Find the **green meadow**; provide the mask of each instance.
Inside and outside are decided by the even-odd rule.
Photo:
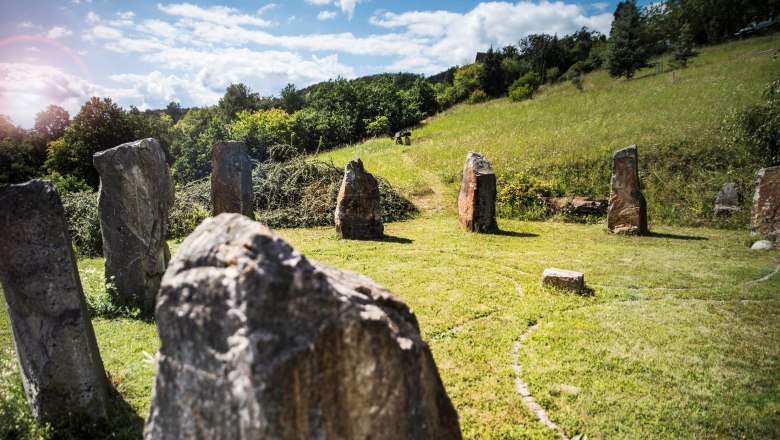
[[[601,71],[586,76],[584,93],[567,83],[547,86],[532,100],[516,103],[501,99],[478,105],[460,105],[432,118],[413,131],[412,146],[396,146],[388,139],[376,139],[316,156],[340,166],[359,156],[369,172],[383,176],[422,209],[417,219],[385,224],[386,239],[362,241],[340,240],[331,228],[287,229],[276,231],[307,257],[372,277],[406,301],[413,308],[457,412],[466,439],[549,439],[587,435],[588,439],[640,438],[780,439],[780,252],[751,250],[745,213],[723,224],[710,220],[713,199],[727,178],[749,189],[754,173],[729,146],[721,128],[732,112],[758,102],[764,88],[780,71],[770,49],[780,49],[780,37],[768,36],[702,49],[689,68],[675,71],[642,70],[634,80],[613,80]],[[563,181],[564,188],[603,197],[609,192],[609,161],[614,150],[638,143],[652,235],[642,237],[610,236],[604,223],[531,222],[499,217],[500,234],[470,234],[459,229],[455,211],[460,174],[467,151],[485,153],[499,176],[511,170]],[[116,438],[138,438],[149,409],[157,336],[154,322],[142,319],[97,317],[92,320],[105,366],[116,392],[110,428]],[[36,427],[29,416],[14,353],[7,310],[0,309],[0,438],[78,438],[78,431],[59,433],[48,427]],[[580,295],[541,287],[541,272],[549,266],[583,272],[590,294]],[[79,260],[81,281],[92,304],[105,299],[102,259]],[[520,379],[557,429],[544,425],[517,388]]]

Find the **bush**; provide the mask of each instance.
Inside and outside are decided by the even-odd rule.
[[[97,202],[97,194],[89,190],[77,192],[61,194],[61,199],[65,212],[71,238],[76,253],[78,257],[97,257],[102,256],[102,239],[98,215]]]
[[[509,170],[498,177],[497,212],[501,217],[515,218],[523,220],[538,220],[546,217],[546,209],[538,204],[539,197],[548,197],[564,195],[561,183],[555,179],[546,181],[525,173],[513,170]]]
[[[731,137],[730,141],[738,147],[743,149],[747,154],[750,160],[760,167],[772,166],[780,164],[780,76],[768,86],[763,95],[764,101],[738,112],[734,115],[726,128],[726,133]]]
[[[541,76],[537,73],[533,72],[529,72],[514,82],[509,89],[509,97],[510,101],[517,102],[522,100],[531,98],[541,85],[543,81]]]
[[[389,120],[386,116],[380,115],[375,118],[374,120],[370,121],[366,124],[366,132],[368,136],[375,137],[379,137],[388,136],[390,133],[390,129]]]
[[[206,178],[200,180],[177,186],[175,194],[175,202],[169,213],[168,219],[166,235],[168,239],[185,237],[191,233],[202,221],[211,216],[212,209],[211,194],[211,183],[210,178]]]
[[[475,104],[484,102],[488,100],[488,96],[487,95],[483,90],[479,89],[474,91],[470,94],[470,95],[467,101],[468,104]]]

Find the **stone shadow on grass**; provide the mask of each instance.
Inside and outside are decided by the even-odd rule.
[[[407,238],[388,235],[383,235],[382,237],[370,238],[341,238],[346,240],[361,241],[366,241],[385,242],[390,243],[409,244],[413,243],[413,240]]]
[[[52,422],[52,433],[54,439],[66,439],[109,438],[121,440],[140,439],[143,435],[144,421],[113,386],[109,384],[107,408],[107,421],[96,422],[84,416],[71,415]]]
[[[680,235],[674,234],[662,233],[650,232],[644,236],[655,238],[661,238],[681,240],[692,240],[696,241],[705,240],[709,239],[705,237],[695,236]]]
[[[510,237],[527,238],[538,237],[538,234],[523,232],[512,231],[497,229],[491,232],[486,232],[491,235],[497,235]]]

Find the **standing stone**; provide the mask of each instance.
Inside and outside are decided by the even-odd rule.
[[[106,418],[107,380],[88,313],[69,234],[64,210],[54,186],[49,182],[34,180],[23,184],[0,186],[0,279],[6,301],[24,388],[33,415],[38,421],[55,423],[75,420],[98,421]]]
[[[144,434],[145,440],[193,438],[216,439],[461,439],[457,414],[447,396],[428,345],[421,338],[417,321],[409,307],[385,288],[363,275],[337,269],[307,259],[266,227],[237,214],[225,214],[205,220],[180,246],[164,276],[156,309],[156,318],[161,344],[157,360],[151,407]]]
[[[497,230],[495,203],[496,197],[496,178],[490,163],[484,156],[474,152],[469,152],[464,166],[458,201],[459,220],[461,227],[473,232],[493,232]]]
[[[753,235],[761,234],[775,242],[780,241],[780,165],[775,167],[765,168],[758,171],[756,181],[756,188],[753,201],[751,220],[751,231]]]
[[[740,198],[741,198],[737,184],[733,182],[725,184],[718,195],[716,199],[713,214],[715,218],[716,218],[722,215],[728,215],[733,213],[739,211]]]
[[[649,233],[647,222],[646,201],[640,190],[638,170],[638,154],[636,145],[632,145],[616,152],[613,158],[611,185],[612,185],[608,209],[608,228],[611,233],[618,233],[644,235]]]
[[[146,310],[153,309],[160,281],[170,256],[165,237],[168,213],[174,201],[174,188],[163,152],[157,140],[149,138],[95,153],[92,160],[101,180],[98,202],[98,210],[104,251],[106,281],[115,284],[118,299],[121,303],[134,305]]]
[[[360,158],[349,162],[345,167],[344,176],[337,199],[335,214],[335,225],[337,233],[344,238],[357,239],[377,238],[382,237],[384,232],[380,194],[377,181],[372,174],[366,172]]]
[[[242,214],[253,219],[253,194],[251,170],[251,163],[247,154],[245,143],[234,141],[216,143],[212,149],[212,160],[211,193],[214,216],[225,212]]]

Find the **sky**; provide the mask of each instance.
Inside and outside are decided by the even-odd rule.
[[[430,75],[454,66],[473,62],[476,52],[512,44],[532,33],[567,35],[584,26],[608,34],[617,1],[559,1],[483,2],[459,0],[407,1],[373,0],[215,1],[192,0],[175,2],[152,1],[68,0],[53,1],[13,0],[0,2],[0,113],[9,116],[15,124],[31,128],[36,114],[52,103],[64,107],[73,117],[91,96],[109,97],[123,107],[164,108],[172,100],[186,107],[215,105],[231,83],[243,83],[263,96],[277,95],[288,82],[299,88],[338,77],[352,78],[375,73],[402,71]]]

